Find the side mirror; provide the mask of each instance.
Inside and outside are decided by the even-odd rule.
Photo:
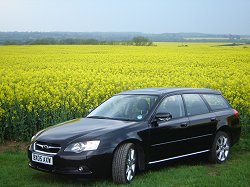
[[[155,119],[158,121],[170,121],[168,120],[172,119],[172,115],[169,113],[158,113],[155,115]]]

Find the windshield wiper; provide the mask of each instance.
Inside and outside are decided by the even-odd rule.
[[[102,119],[108,119],[115,120],[128,121],[137,121],[132,119],[118,118],[114,118],[102,116],[90,116],[86,118],[88,118]]]
[[[122,118],[112,118],[116,120],[127,121],[137,121],[133,119]]]
[[[90,116],[86,118],[90,118],[103,119],[113,119],[113,118],[102,116]]]

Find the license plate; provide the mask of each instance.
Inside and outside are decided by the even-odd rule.
[[[53,157],[43,155],[35,154],[37,153],[32,153],[32,161],[45,164],[49,165],[53,165]]]

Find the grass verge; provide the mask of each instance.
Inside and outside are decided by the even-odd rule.
[[[206,160],[204,156],[191,157],[154,166],[147,171],[138,174],[132,182],[130,186],[210,186],[250,186],[250,135],[245,134],[241,139],[239,144],[235,145],[232,149],[230,158],[225,164],[209,164]],[[111,179],[86,179],[79,177],[55,175],[40,172],[29,168],[27,162],[28,162],[26,152],[18,150],[16,151],[11,150],[0,153],[0,186],[51,186],[49,187],[58,186],[116,186]]]

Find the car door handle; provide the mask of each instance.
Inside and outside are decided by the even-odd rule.
[[[188,123],[181,123],[180,126],[183,127],[183,128],[188,126]]]

